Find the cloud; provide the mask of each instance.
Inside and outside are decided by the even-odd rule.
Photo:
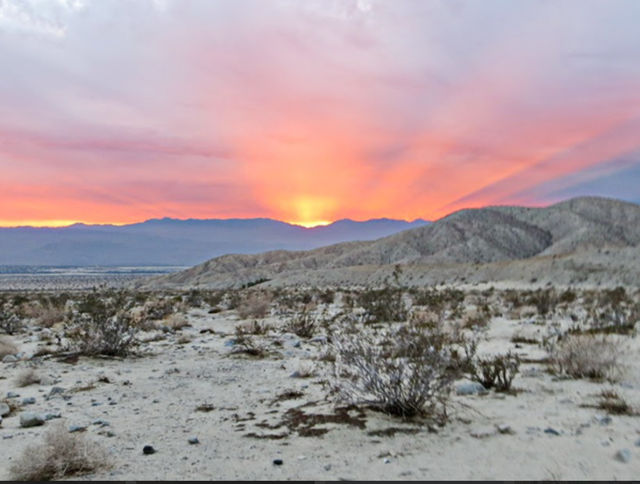
[[[541,203],[565,191],[554,191],[560,181],[610,162],[640,147],[640,32],[636,27],[640,4],[632,0],[597,1],[491,0],[480,2],[385,0],[252,0],[24,1],[0,0],[0,65],[9,66],[0,77],[0,167],[5,185],[24,189],[22,197],[0,193],[0,220],[85,217],[83,197],[102,222],[119,222],[153,216],[271,216],[285,220],[387,217],[436,218],[456,208],[493,203]],[[28,187],[37,186],[46,193],[47,204]],[[596,179],[579,189],[598,192]]]

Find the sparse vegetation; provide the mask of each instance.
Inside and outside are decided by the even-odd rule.
[[[73,342],[72,349],[80,354],[91,356],[101,355],[108,356],[124,356],[130,353],[135,341],[135,336],[138,329],[132,316],[128,311],[130,306],[125,293],[103,294],[93,292],[84,296],[77,305],[77,310],[72,312],[69,316],[70,321],[65,328],[65,333]]]
[[[575,378],[589,378],[599,380],[607,380],[614,381],[618,379],[622,369],[620,361],[621,351],[620,345],[605,335],[570,334],[549,345],[551,369],[561,375],[565,375]]]
[[[17,375],[15,382],[18,387],[24,387],[35,384],[41,384],[42,378],[39,373],[34,370],[33,368],[29,368],[24,370]]]
[[[264,318],[267,314],[269,309],[270,303],[266,295],[254,293],[250,295],[250,296],[243,300],[237,308],[238,315],[241,319],[258,318]]]
[[[315,333],[317,324],[315,319],[310,314],[305,311],[292,317],[288,322],[286,326],[287,331],[295,334],[301,338],[311,338]]]
[[[477,357],[469,360],[469,375],[472,380],[481,383],[486,389],[494,389],[497,391],[510,391],[512,382],[518,372],[520,364],[520,359],[516,354],[510,353],[488,357]]]
[[[336,356],[334,368],[335,380],[334,386],[342,399],[354,404],[368,404],[386,413],[403,417],[424,416],[443,421],[447,418],[446,408],[451,384],[460,374],[462,369],[461,362],[450,338],[439,326],[431,329],[421,328],[411,324],[406,324],[395,330],[387,329],[376,335],[369,331],[356,335],[347,332],[335,336],[333,346]]]
[[[16,480],[25,481],[41,481],[54,480],[87,474],[109,467],[109,455],[97,444],[76,433],[72,434],[61,424],[54,426],[44,434],[42,443],[27,446],[22,453],[10,466],[11,477]]]
[[[5,356],[17,354],[18,350],[14,343],[6,336],[0,336],[0,359],[4,358]]]

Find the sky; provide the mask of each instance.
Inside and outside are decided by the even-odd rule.
[[[640,203],[640,0],[0,0],[0,225],[61,225],[78,221],[89,223],[130,223],[158,217],[195,218],[267,217],[308,225],[345,218],[436,219],[458,209],[496,204],[545,205],[578,195],[607,196]]]

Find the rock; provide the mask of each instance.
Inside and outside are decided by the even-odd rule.
[[[87,426],[85,425],[72,425],[70,426],[69,427],[69,432],[72,433],[78,432],[82,432],[86,431]]]
[[[145,445],[143,448],[143,454],[146,455],[150,455],[155,453],[156,451],[153,446],[149,445]]]
[[[594,420],[601,425],[608,425],[612,423],[612,419],[610,416],[606,415],[595,415]]]
[[[274,459],[273,462],[274,465],[279,466],[283,465],[283,460],[281,459]]]
[[[479,438],[480,439],[489,437],[495,434],[497,430],[493,427],[481,427],[479,428],[473,429],[470,433],[471,436],[475,438]]]
[[[36,398],[34,397],[25,397],[27,398],[23,398],[22,403],[24,405],[36,404]]]
[[[0,402],[0,417],[4,417],[8,416],[11,412],[11,408],[6,403],[2,402]]]
[[[639,439],[637,440],[636,441],[634,445],[637,447],[640,447],[640,439]]]
[[[626,463],[630,462],[631,458],[631,452],[630,450],[625,448],[626,449],[621,449],[616,453],[615,458],[619,461],[623,463]]]
[[[225,340],[224,346],[227,347],[232,347],[236,344],[236,340],[234,339],[230,339],[226,341]]]
[[[55,413],[46,413],[44,416],[45,420],[47,421],[55,419],[61,418],[61,413],[59,412]]]
[[[560,436],[560,432],[551,427],[549,427],[544,430],[544,433],[556,436]]]
[[[384,458],[383,462],[386,464],[390,464],[391,462],[392,461],[388,458]]]
[[[486,389],[481,383],[477,382],[470,382],[461,384],[456,387],[456,395],[482,395],[488,393]]]
[[[192,445],[196,445],[200,443],[198,438],[196,437],[192,437],[188,439],[188,443]]]
[[[497,426],[497,429],[500,434],[511,434],[509,435],[515,434],[515,432],[510,425],[506,424],[501,424]]]
[[[110,426],[110,422],[106,421],[107,420],[98,419],[91,424],[96,425],[97,425],[101,427],[106,427]]]
[[[9,391],[7,394],[7,398],[16,398],[20,397],[20,395],[14,392]]]
[[[293,372],[288,376],[291,378],[303,378],[302,374],[298,371],[297,370]]]
[[[45,422],[45,418],[41,415],[36,413],[30,412],[24,412],[20,414],[20,426],[24,428],[39,426],[43,425]]]
[[[331,464],[327,464],[324,466],[324,470],[326,471],[330,471],[332,469],[332,465]]]
[[[3,363],[13,363],[19,361],[17,357],[14,355],[6,355],[2,360]]]
[[[61,387],[55,386],[53,387],[52,387],[47,397],[47,399],[48,399],[56,395],[63,394],[65,391],[65,389]]]

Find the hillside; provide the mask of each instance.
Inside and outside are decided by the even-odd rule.
[[[526,281],[540,278],[529,274],[528,268],[535,268],[545,280],[585,281],[595,283],[615,282],[622,273],[635,284],[640,273],[640,205],[596,197],[582,197],[541,208],[498,206],[458,211],[429,225],[405,231],[369,242],[343,243],[308,251],[280,251],[251,255],[225,255],[184,271],[148,281],[149,287],[179,287],[184,286],[231,287],[265,278],[271,280],[268,284],[364,284],[379,283],[390,274],[393,266],[400,263],[403,267],[403,282],[407,284],[425,284],[458,280],[462,281],[509,280]],[[584,280],[585,270],[591,275]]]

